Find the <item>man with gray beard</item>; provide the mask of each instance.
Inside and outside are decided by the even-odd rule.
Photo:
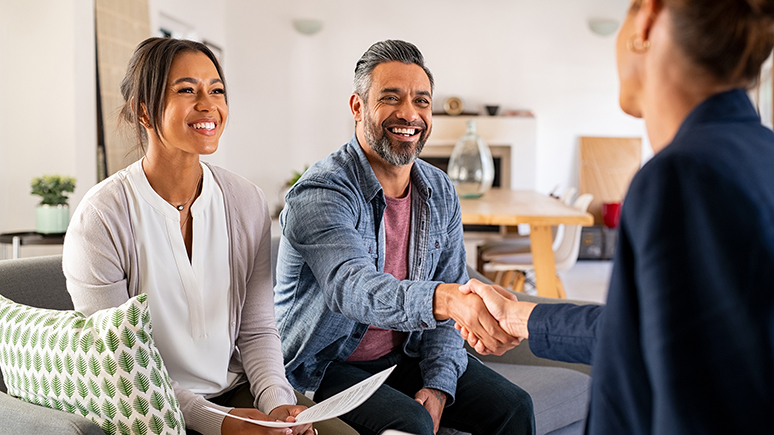
[[[422,435],[436,434],[440,425],[482,435],[535,433],[532,401],[527,393],[465,353],[462,339],[454,327],[455,321],[488,340],[487,348],[501,353],[515,343],[488,313],[478,295],[460,293],[459,285],[468,282],[459,202],[453,185],[444,173],[417,158],[431,131],[433,80],[420,51],[411,43],[387,40],[372,45],[357,63],[350,106],[355,122],[355,136],[340,149],[311,167],[288,193],[280,221],[282,228],[275,292],[275,309],[288,379],[298,391],[313,393],[313,400],[321,401],[388,367],[398,365],[383,386],[360,407],[340,417],[362,434],[378,434],[389,428]]]

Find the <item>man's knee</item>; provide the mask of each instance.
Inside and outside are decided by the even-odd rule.
[[[470,420],[464,417],[456,419],[461,424],[471,428],[471,432],[485,434],[529,434],[534,433],[535,418],[532,398],[527,392],[490,368],[471,358],[466,371],[458,382],[457,401],[454,405],[462,414],[480,414],[484,412],[490,417],[486,419]]]
[[[401,410],[394,413],[395,420],[389,427],[413,434],[433,434],[434,427],[432,418],[426,408],[417,402],[409,398],[406,402],[404,406],[401,406]]]
[[[504,433],[535,434],[535,420],[533,402],[531,396],[524,390],[512,384],[505,386],[501,394],[504,400],[498,402],[501,404],[492,410],[493,425],[488,430],[493,431],[489,433]]]
[[[512,408],[514,408],[515,412],[522,413],[534,414],[533,402],[530,394],[521,388],[513,384],[510,384],[507,389],[510,400],[507,403],[513,404]]]

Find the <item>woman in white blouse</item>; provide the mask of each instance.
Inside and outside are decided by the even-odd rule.
[[[75,308],[87,314],[118,305],[141,292],[147,294],[152,317],[154,338],[172,380],[188,429],[205,435],[245,433],[290,434],[290,429],[267,429],[208,411],[208,406],[239,416],[268,420],[290,420],[306,407],[296,405],[297,396],[285,377],[279,340],[274,319],[270,262],[270,221],[264,193],[249,181],[218,167],[200,162],[199,155],[215,153],[228,116],[227,96],[222,71],[216,58],[205,45],[191,41],[151,37],[140,44],[132,57],[120,89],[126,102],[120,115],[136,132],[145,157],[92,188],[76,209],[65,240],[63,266]],[[296,427],[294,433],[316,433],[309,425]],[[336,434],[350,429],[337,427]]]

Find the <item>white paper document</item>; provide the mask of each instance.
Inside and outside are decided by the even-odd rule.
[[[205,408],[219,414],[267,427],[288,427],[313,423],[337,417],[354,409],[368,399],[384,382],[396,367],[392,366],[313,406],[298,414],[295,422],[267,421],[250,419],[232,415],[210,407]]]

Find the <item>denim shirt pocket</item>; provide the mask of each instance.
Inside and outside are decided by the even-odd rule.
[[[436,274],[436,271],[444,250],[448,248],[449,235],[444,232],[434,232],[429,235],[428,244],[426,268],[426,279],[431,281]]]

